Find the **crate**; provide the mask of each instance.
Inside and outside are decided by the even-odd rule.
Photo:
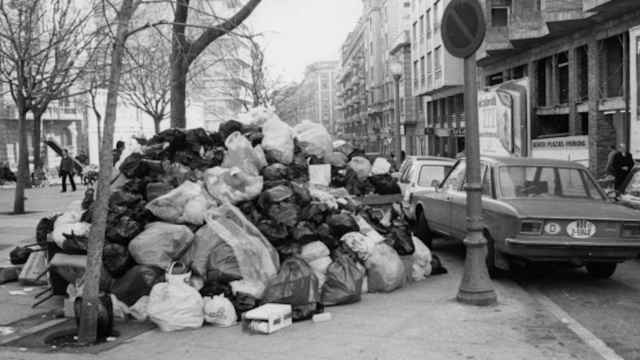
[[[242,327],[244,331],[255,333],[270,334],[281,329],[292,325],[292,309],[291,305],[285,304],[277,304],[269,303],[249,311],[242,314]],[[257,326],[251,326],[252,323],[257,324]]]

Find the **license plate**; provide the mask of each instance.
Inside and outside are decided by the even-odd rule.
[[[592,222],[585,220],[578,220],[572,222],[568,224],[566,229],[569,236],[573,238],[580,239],[584,239],[592,237],[596,232],[596,226]]]

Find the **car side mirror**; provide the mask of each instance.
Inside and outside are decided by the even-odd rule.
[[[434,180],[431,182],[431,186],[437,188],[441,187],[440,186],[440,182],[438,180]]]

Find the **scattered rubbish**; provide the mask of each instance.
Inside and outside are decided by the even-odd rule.
[[[332,316],[331,313],[325,312],[323,313],[314,315],[311,320],[315,323],[326,322],[332,320]]]
[[[7,336],[12,334],[16,332],[15,328],[6,326],[0,326],[0,336]]]

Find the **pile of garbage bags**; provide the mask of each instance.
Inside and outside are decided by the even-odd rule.
[[[319,123],[303,122],[292,129],[269,110],[257,109],[234,120],[223,123],[215,134],[199,129],[187,130],[171,129],[163,131],[147,141],[139,139],[142,149],[119,161],[109,201],[106,237],[103,253],[103,291],[110,294],[115,314],[133,315],[137,319],[150,319],[165,331],[198,327],[207,322],[222,326],[230,326],[245,312],[265,303],[292,304],[294,321],[308,319],[328,306],[355,303],[367,292],[390,292],[412,282],[424,279],[441,266],[426,246],[413,236],[399,203],[385,211],[364,206],[352,197],[372,192],[391,193],[399,190],[390,174],[391,164],[381,157],[372,164],[344,142],[332,143],[330,134]],[[91,220],[94,212],[94,192],[90,190],[83,201],[72,203],[64,213],[42,219],[37,228],[37,240],[43,244],[50,237],[62,253],[86,255]],[[309,173],[313,166],[327,173],[331,186],[310,182]],[[79,289],[83,280],[80,276],[72,285]]]

